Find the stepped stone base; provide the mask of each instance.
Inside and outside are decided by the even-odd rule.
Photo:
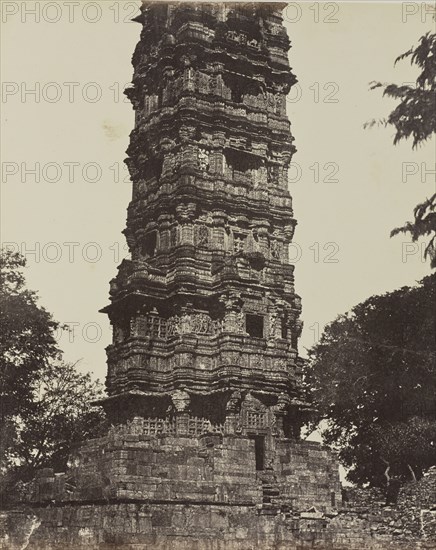
[[[293,441],[283,438],[274,440],[274,460],[262,470],[256,470],[255,441],[244,436],[206,435],[192,438],[177,436],[151,436],[113,431],[103,438],[87,442],[73,455],[69,472],[55,475],[51,469],[43,470],[35,481],[28,501],[15,509],[0,513],[0,547],[6,549],[46,550],[133,549],[221,550],[278,549],[301,550],[307,548],[358,550],[434,548],[435,513],[431,506],[436,484],[434,474],[416,486],[424,489],[420,498],[410,491],[405,493],[407,502],[397,509],[383,507],[381,494],[368,501],[343,507],[336,461],[329,451],[315,443]]]

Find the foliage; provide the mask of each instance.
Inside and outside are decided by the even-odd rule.
[[[25,418],[19,435],[19,441],[14,450],[15,457],[20,464],[22,471],[33,473],[35,469],[49,466],[60,472],[65,468],[70,449],[73,445],[85,439],[98,435],[103,425],[103,415],[100,409],[93,406],[92,402],[102,397],[102,389],[99,382],[92,381],[89,373],[83,374],[78,371],[75,364],[61,362],[48,365],[39,377],[35,389],[32,413]]]
[[[428,33],[420,38],[419,45],[412,48],[398,57],[394,64],[409,57],[411,64],[415,64],[422,70],[416,80],[416,86],[391,84],[383,84],[379,82],[371,82],[371,89],[383,88],[383,95],[401,101],[382,124],[394,126],[396,131],[394,138],[394,145],[403,139],[413,138],[413,149],[428,139],[436,132],[436,34]],[[377,122],[373,120],[364,126],[372,127]]]
[[[383,87],[383,95],[399,100],[399,104],[382,123],[386,126],[391,125],[395,127],[394,145],[403,139],[412,138],[414,148],[426,141],[436,133],[436,34],[428,33],[419,40],[419,45],[410,49],[396,59],[395,64],[399,61],[409,58],[411,63],[417,65],[421,71],[416,81],[416,86],[389,84],[383,84],[379,82],[372,83],[371,89]],[[410,233],[414,242],[421,237],[431,236],[425,251],[425,257],[430,258],[431,267],[436,269],[436,193],[414,208],[414,222],[406,222],[403,226],[392,231],[391,236],[401,233]],[[373,120],[364,126],[373,126],[377,122]]]
[[[421,237],[426,236],[430,236],[429,242],[427,243],[424,256],[430,259],[430,264],[432,268],[436,268],[436,192],[430,198],[416,206],[414,210],[414,222],[406,222],[404,226],[394,229],[391,233],[391,237],[399,233],[410,233],[413,242],[415,242]]]
[[[336,448],[344,465],[350,468],[348,479],[358,483],[382,484],[386,461],[390,463],[392,472],[403,477],[410,476],[410,467],[419,475],[431,464],[436,464],[434,435],[428,439],[430,433],[436,434],[436,379],[435,326],[436,274],[423,279],[417,287],[405,287],[383,295],[373,296],[327,326],[319,342],[310,350],[305,379],[318,410],[313,419],[314,426],[324,419],[327,424],[323,434],[326,443]]]
[[[25,281],[22,272],[25,262],[24,257],[10,251],[0,253],[0,306],[1,310],[0,343],[0,461],[3,467],[8,448],[14,441],[16,415],[28,413],[33,401],[34,381],[40,371],[60,355],[55,338],[55,331],[59,326],[45,309],[37,304],[37,297],[35,293],[24,288]]]
[[[395,464],[399,462],[404,465],[407,465],[413,477],[421,477],[424,471],[436,463],[436,423],[434,419],[431,419],[415,416],[410,418],[405,422],[398,422],[383,426],[377,425],[373,426],[372,435],[374,445],[378,448],[383,461],[389,464]]]
[[[92,381],[89,374],[81,374],[75,365],[61,362],[61,353],[56,344],[55,332],[59,325],[46,310],[37,304],[36,293],[26,289],[22,269],[25,265],[25,259],[17,253],[4,252],[0,255],[1,273],[0,301],[2,313],[2,322],[0,340],[0,379],[1,401],[0,436],[0,464],[1,468],[0,493],[15,490],[18,481],[29,480],[38,468],[49,466],[59,471],[65,467],[70,448],[83,439],[97,435],[103,426],[103,413],[90,403],[102,396],[101,384]]]

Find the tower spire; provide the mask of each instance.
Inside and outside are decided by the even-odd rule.
[[[297,341],[300,331],[300,300],[294,291],[294,266],[289,263],[288,250],[295,227],[287,179],[288,167],[295,149],[286,112],[286,95],[296,80],[289,67],[287,52],[290,46],[278,4],[144,3],[139,20],[143,27],[133,58],[134,73],[132,85],[127,92],[135,111],[135,127],[131,134],[127,163],[134,186],[125,232],[132,259],[123,261],[111,286],[111,303],[106,309],[113,327],[113,344],[108,348],[107,411],[113,420],[123,422],[133,416],[159,418],[168,425],[182,411],[194,424],[204,422],[205,429],[234,430],[235,421],[242,432],[270,434],[279,427],[287,435],[298,435],[301,398]]]

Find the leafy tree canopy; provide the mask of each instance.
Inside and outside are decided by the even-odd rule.
[[[104,428],[104,417],[101,409],[94,406],[92,402],[102,397],[102,387],[98,381],[93,381],[89,373],[83,374],[79,372],[75,364],[56,362],[46,366],[35,381],[31,413],[20,418],[17,440],[9,455],[18,466],[21,477],[28,478],[33,475],[36,469],[49,466],[58,471],[64,471],[71,448],[85,439],[99,435]]]
[[[26,289],[22,269],[25,265],[24,257],[12,252],[1,252],[0,257],[1,274],[0,279],[0,305],[2,313],[0,339],[0,497],[4,500],[17,493],[19,483],[29,480],[38,468],[49,466],[58,471],[64,470],[71,447],[84,439],[98,435],[104,427],[104,417],[101,410],[93,407],[92,402],[102,396],[102,388],[98,382],[93,382],[89,374],[81,374],[74,365],[61,362],[61,354],[55,339],[55,332],[60,326],[45,309],[38,305],[36,293]]]
[[[1,401],[0,418],[2,422],[16,415],[31,403],[33,398],[33,386],[35,377],[50,361],[60,357],[60,352],[55,339],[55,333],[59,325],[46,310],[37,303],[37,294],[25,288],[25,280],[21,269],[25,266],[25,259],[17,253],[6,251],[0,254],[0,305],[1,309],[0,342],[0,397]]]
[[[436,279],[436,274],[424,278],[417,287],[405,287],[383,295],[373,296],[327,326],[319,342],[310,350],[305,379],[318,411],[313,419],[313,427],[323,420],[327,423],[323,435],[326,442],[336,448],[344,465],[349,468],[348,479],[353,482],[380,485],[384,483],[384,473],[387,462],[395,475],[406,478],[413,474],[418,478],[426,468],[436,463],[436,363],[435,330]]]
[[[418,46],[413,47],[401,55],[395,60],[395,64],[405,59],[410,59],[411,64],[417,65],[421,71],[416,80],[416,85],[402,84],[385,84],[378,82],[371,83],[371,89],[382,88],[384,96],[399,100],[397,107],[389,114],[388,118],[381,121],[385,126],[390,125],[395,127],[394,145],[402,140],[412,138],[414,148],[426,141],[436,132],[436,34],[428,33],[421,37]],[[374,126],[378,122],[374,120],[364,125],[368,127]]]
[[[414,148],[431,138],[436,132],[436,34],[430,32],[421,37],[418,46],[412,48],[398,57],[395,63],[405,59],[410,59],[411,64],[415,64],[421,71],[416,80],[416,86],[407,85],[385,84],[378,82],[372,83],[371,89],[382,88],[384,96],[399,100],[397,107],[391,112],[387,119],[381,121],[385,126],[389,125],[395,127],[394,145],[402,140],[411,138]],[[430,259],[431,268],[436,268],[436,193],[416,206],[414,210],[414,221],[405,223],[402,227],[396,228],[391,232],[391,236],[401,233],[406,233],[411,235],[413,242],[422,237],[429,238],[424,255]],[[372,126],[378,122],[374,120],[364,125],[368,127]]]

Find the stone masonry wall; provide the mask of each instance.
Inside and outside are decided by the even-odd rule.
[[[195,438],[176,436],[165,436],[157,437],[138,434],[114,432],[105,437],[87,442],[72,458],[70,470],[64,474],[55,474],[49,469],[42,470],[35,481],[30,499],[32,503],[51,502],[73,502],[96,501],[103,499],[142,500],[199,503],[222,503],[226,505],[245,505],[272,504],[276,507],[284,505],[293,510],[306,510],[314,506],[322,512],[332,511],[332,491],[339,499],[340,489],[336,463],[330,452],[317,443],[295,442],[287,439],[277,440],[275,458],[270,468],[256,472],[254,442],[250,437],[207,435]]]
[[[33,489],[32,498],[15,509],[0,513],[0,547],[6,549],[48,550],[171,549],[225,550],[274,549],[302,550],[315,547],[322,550],[427,550],[436,548],[436,468],[417,483],[403,487],[397,507],[386,507],[384,494],[373,490],[348,490],[349,501],[342,504],[337,495],[339,487],[333,473],[337,465],[327,450],[316,444],[279,441],[276,449],[278,458],[272,469],[255,472],[253,441],[247,438],[205,436],[197,439],[175,438],[149,438],[140,435],[113,435],[87,443],[76,457],[69,473],[56,475],[50,470],[43,470]],[[332,486],[335,494],[333,507]]]

